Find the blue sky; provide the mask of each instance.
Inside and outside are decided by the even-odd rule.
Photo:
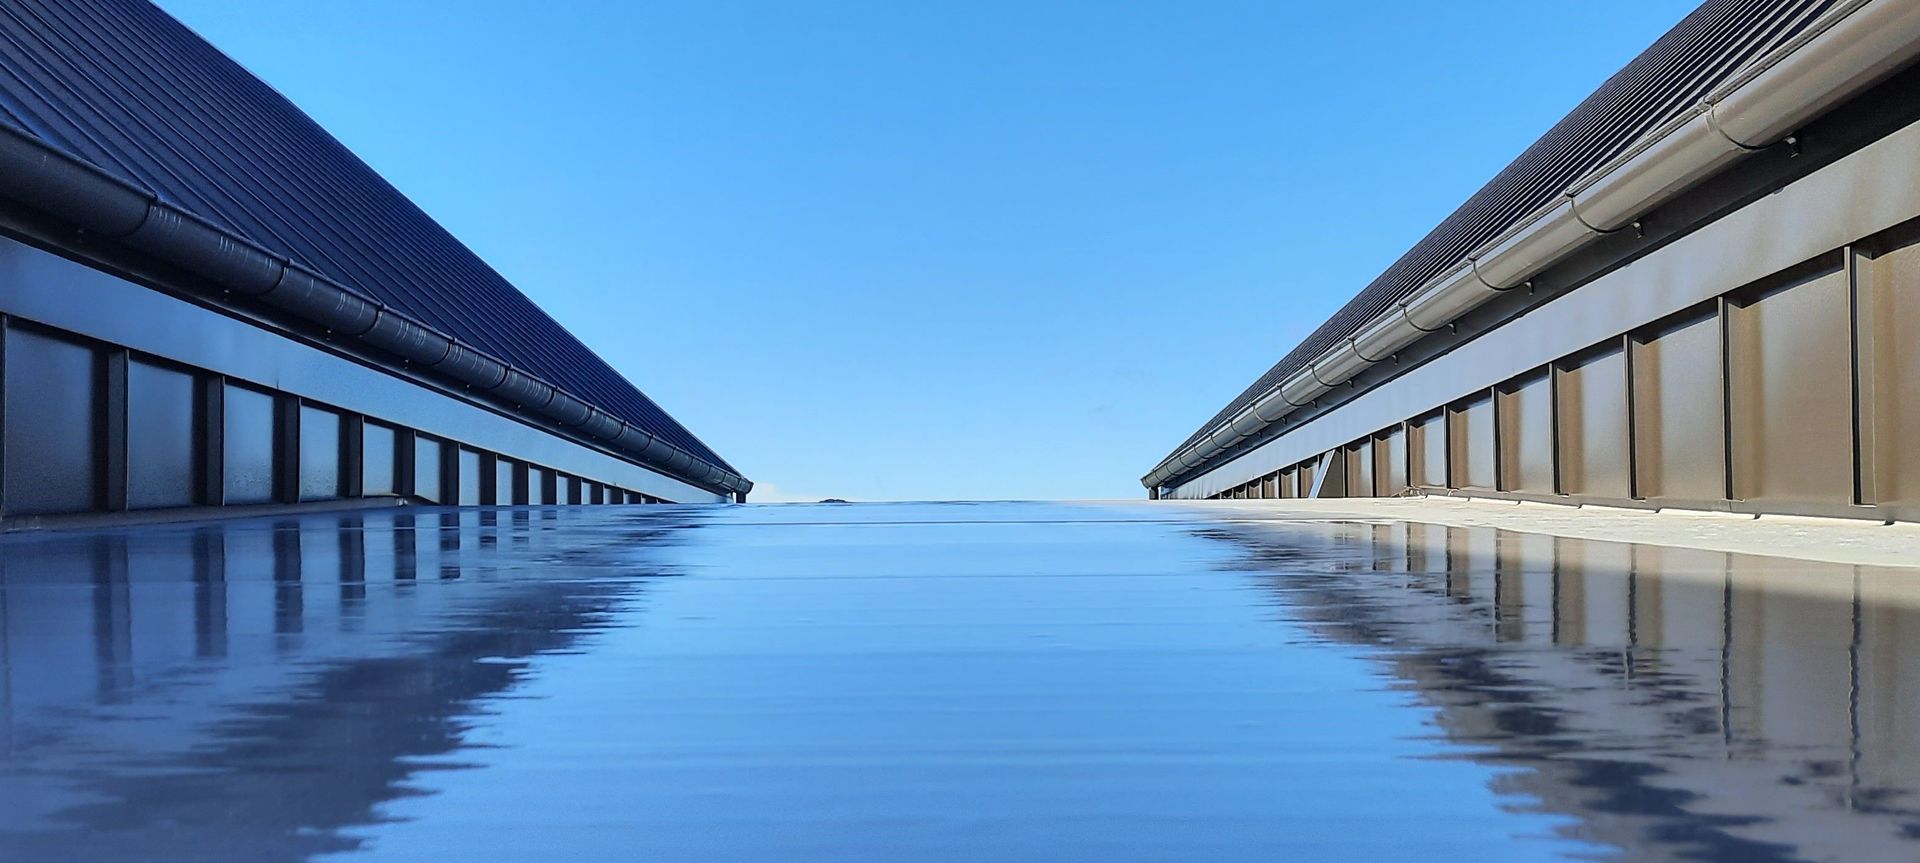
[[[1141,497],[1137,478],[1604,80],[1692,8],[1691,2],[1242,3],[968,2],[492,2],[488,0],[160,0],[161,5],[292,99],[757,483],[756,499],[965,499]]]

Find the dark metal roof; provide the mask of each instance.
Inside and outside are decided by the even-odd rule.
[[[1572,185],[1616,157],[1642,138],[1700,103],[1716,87],[1734,77],[1741,69],[1792,39],[1839,0],[1708,0],[1601,86],[1253,384],[1172,451],[1177,454],[1419,288],[1464,261],[1468,255],[1565,193]]]
[[[165,13],[143,0],[6,0],[0,3],[0,122],[14,126],[174,205],[526,371],[715,465],[733,468],[288,100]]]

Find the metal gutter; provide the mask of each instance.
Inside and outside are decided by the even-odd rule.
[[[218,303],[235,293],[273,307],[295,320],[323,328],[331,336],[349,339],[398,358],[403,369],[426,369],[488,399],[557,425],[562,435],[604,446],[652,469],[718,493],[746,494],[754,484],[735,472],[706,461],[547,382],[179,208],[153,194],[6,123],[0,121],[0,194],[92,233],[115,240],[207,279],[220,290],[218,295],[187,284]]]
[[[1157,489],[1270,427],[1314,399],[1507,290],[1523,287],[1527,280],[1600,237],[1631,226],[1636,219],[1751,152],[1781,142],[1794,129],[1920,55],[1920,3],[1909,0],[1855,0],[1831,11],[1824,19],[1720,87],[1699,106],[1644,137],[1642,142],[1574,185],[1559,198],[1471,254],[1281,382],[1208,433],[1168,457],[1141,479],[1144,486]]]

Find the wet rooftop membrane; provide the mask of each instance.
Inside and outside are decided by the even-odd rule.
[[[877,504],[873,505],[410,509],[0,536],[0,860],[1220,860],[1353,859],[1912,860],[1920,857],[1920,572],[1408,522],[1163,505]]]

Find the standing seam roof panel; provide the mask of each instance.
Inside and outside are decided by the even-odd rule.
[[[1839,0],[1709,0],[1613,76],[1257,380],[1172,451],[1177,455],[1345,338],[1530,215],[1557,200],[1573,184],[1627,150],[1648,133],[1684,114],[1754,61],[1793,39]]]
[[[292,104],[162,11],[141,0],[16,0],[0,7],[0,119],[296,263],[464,341],[721,467],[733,468]]]

